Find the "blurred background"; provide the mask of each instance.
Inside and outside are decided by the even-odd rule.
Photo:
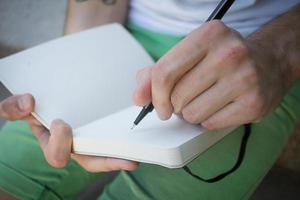
[[[0,58],[4,57],[22,50],[59,37],[63,35],[64,18],[66,11],[67,0],[0,0]],[[264,179],[251,199],[258,200],[300,199],[300,125],[298,125],[290,139],[280,158],[273,168]],[[92,186],[87,188],[78,199],[95,199],[100,192],[105,184],[113,179],[115,172],[105,177],[104,180],[100,180]],[[10,94],[0,83],[0,101]],[[0,200],[10,199],[14,199],[7,196],[0,191]],[[5,122],[0,119],[0,128]]]

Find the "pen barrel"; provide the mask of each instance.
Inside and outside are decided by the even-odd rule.
[[[142,111],[141,111],[134,122],[135,125],[139,125],[138,124],[148,113],[153,111],[154,107],[152,103],[151,103],[147,106],[143,107]]]
[[[220,1],[220,2],[215,9],[211,14],[206,21],[207,22],[213,20],[218,20],[222,19],[222,18],[229,9],[234,2],[236,0],[224,0]]]

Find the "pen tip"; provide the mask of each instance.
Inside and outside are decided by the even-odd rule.
[[[134,123],[133,126],[132,125],[131,130],[133,130],[134,129],[136,125]]]

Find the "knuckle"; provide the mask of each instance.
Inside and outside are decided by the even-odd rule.
[[[218,20],[213,20],[209,22],[204,24],[203,29],[203,34],[208,36],[226,32],[229,29],[222,21]]]
[[[34,102],[34,98],[30,93],[26,93],[23,95],[26,99],[27,97],[33,104]]]
[[[168,85],[172,82],[172,73],[165,67],[164,62],[164,61],[162,61],[156,65],[153,69],[152,72],[153,82],[154,82],[159,85],[159,86],[164,87]]]
[[[233,61],[239,60],[243,58],[244,58],[248,51],[246,46],[240,41],[236,41],[225,49],[222,56],[221,55],[223,61],[230,61],[235,60]]]
[[[258,83],[258,79],[257,72],[254,67],[249,67],[251,66],[244,68],[242,73],[239,77],[239,81],[241,84],[242,85],[250,86],[257,85]]]
[[[19,96],[24,100],[22,101],[25,101],[26,108],[24,108],[28,111],[26,112],[30,111],[30,112],[34,110],[35,103],[35,99],[34,98],[31,94],[27,93],[24,94]]]
[[[191,33],[191,35],[195,35],[197,39],[193,41],[195,42],[194,43],[197,47],[198,48],[202,48],[204,43],[210,43],[210,42],[215,40],[215,38],[220,36],[221,35],[225,35],[223,34],[229,33],[230,28],[227,27],[222,21],[218,20],[214,20],[203,24],[202,26]]]
[[[171,103],[173,106],[175,111],[178,112],[181,110],[182,102],[183,99],[181,93],[177,90],[176,89],[172,92],[171,97]]]
[[[190,108],[184,108],[182,111],[183,118],[188,122],[194,124],[198,123],[197,119],[197,115],[195,111],[196,110],[194,110]]]
[[[54,129],[53,131],[61,133],[69,132],[71,128],[70,127],[69,125],[65,123],[61,120],[54,120],[52,124],[52,128]]]
[[[224,24],[225,23],[220,20],[213,20],[209,23],[211,27],[211,28],[219,31],[227,30],[229,28]]]

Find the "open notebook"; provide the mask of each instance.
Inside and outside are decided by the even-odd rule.
[[[134,130],[130,129],[135,118],[141,109],[132,105],[131,97],[135,86],[135,76],[138,69],[154,64],[152,60],[146,52],[122,26],[117,24],[111,24],[61,38],[24,51],[0,60],[0,81],[14,94],[30,93],[36,98],[36,107],[33,115],[48,128],[51,121],[57,118],[63,119],[73,127],[74,141],[74,152],[80,154],[115,157],[156,164],[171,168],[177,168],[183,166],[228,134],[232,129],[208,132],[199,126],[188,124],[174,115],[169,121],[160,121],[154,112],[148,115]]]

